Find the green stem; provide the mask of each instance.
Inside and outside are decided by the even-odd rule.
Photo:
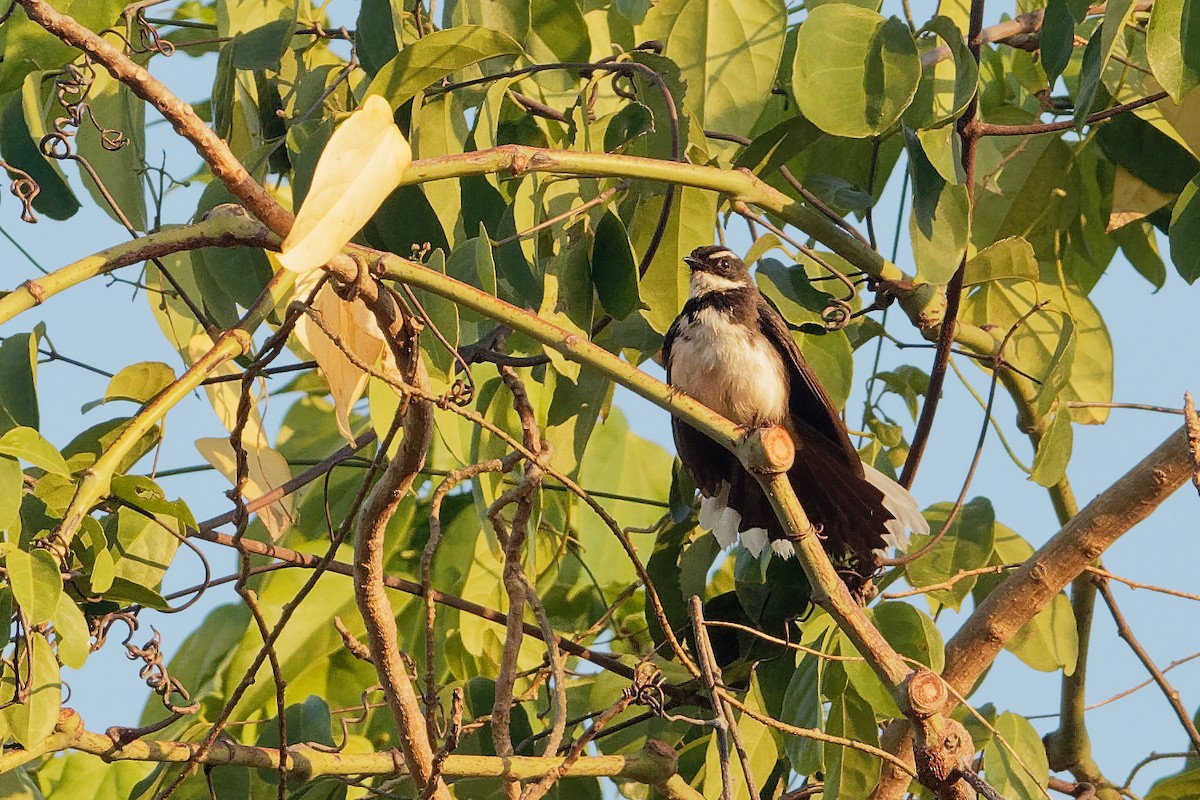
[[[30,750],[14,750],[0,756],[0,772],[5,772],[41,755],[70,749],[100,756],[105,762],[132,761],[167,763],[186,763],[197,756],[198,743],[139,739],[120,745],[110,736],[85,730],[82,720],[74,710],[64,709],[55,733]],[[603,777],[654,785],[667,784],[678,774],[675,752],[660,745],[629,755],[605,755],[578,759],[562,775],[567,778]],[[360,753],[328,752],[304,745],[288,747],[286,769],[292,779],[303,782],[326,776],[395,775],[397,770],[396,754],[392,751]],[[560,767],[563,759],[552,757],[501,757],[473,755],[449,755],[442,764],[442,774],[448,778],[479,777],[537,779]],[[205,765],[232,765],[271,770],[278,770],[280,751],[275,747],[258,747],[225,740],[200,757]],[[676,797],[699,797],[694,793],[678,791]]]
[[[216,209],[200,222],[190,225],[158,231],[95,253],[37,279],[27,281],[0,298],[0,325],[5,324],[19,314],[36,306],[55,295],[95,277],[106,274],[119,268],[179,252],[207,247],[265,247],[277,242],[260,222],[250,217],[239,207],[230,206]]]
[[[289,271],[281,271],[274,276],[237,326],[220,334],[213,346],[178,379],[143,407],[108,448],[94,463],[83,471],[81,479],[56,533],[59,545],[67,547],[92,509],[109,495],[111,480],[119,466],[145,434],[161,422],[170,410],[227,361],[250,351],[253,333],[273,310],[289,299],[297,276]]]

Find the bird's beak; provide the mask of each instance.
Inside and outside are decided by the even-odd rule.
[[[683,258],[684,263],[692,270],[700,269],[701,263],[699,260],[689,256]]]

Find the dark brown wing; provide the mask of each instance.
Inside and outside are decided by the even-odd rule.
[[[760,293],[759,306],[759,322],[760,330],[782,355],[789,373],[790,389],[789,406],[793,418],[802,420],[815,432],[837,447],[845,458],[845,462],[861,476],[863,472],[857,453],[849,439],[847,431],[836,408],[802,355],[785,321],[776,309]]]
[[[874,568],[873,550],[884,548],[885,523],[893,517],[883,506],[883,493],[866,480],[862,464],[837,410],[802,355],[781,314],[763,297],[759,305],[759,328],[783,356],[790,380],[789,410],[791,431],[796,439],[797,457],[788,477],[811,520],[822,526],[826,549],[835,560],[847,563],[865,579]]]

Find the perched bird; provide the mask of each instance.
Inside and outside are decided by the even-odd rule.
[[[665,336],[663,352],[669,384],[737,424],[749,427],[776,424],[786,429],[796,446],[796,458],[787,475],[808,516],[818,527],[827,552],[853,592],[858,590],[877,569],[878,558],[890,545],[902,548],[907,542],[906,530],[928,534],[928,525],[911,495],[888,477],[861,461],[833,404],[799,350],[779,312],[761,295],[742,260],[722,245],[699,246],[685,261],[691,270],[689,299]],[[739,536],[743,546],[758,557],[769,540],[775,554],[789,558],[795,551],[758,481],[744,469],[737,457],[686,423],[673,418],[673,433],[679,456],[701,492],[700,526],[712,530],[721,546],[729,547]]]

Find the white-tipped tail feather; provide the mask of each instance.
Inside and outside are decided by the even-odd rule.
[[[915,500],[909,492],[893,480],[868,464],[864,464],[865,475],[868,481],[884,494],[883,506],[896,518],[885,524],[888,532],[884,537],[885,543],[901,552],[907,549],[909,541],[908,531],[922,535],[929,535],[929,526]],[[700,497],[699,526],[712,531],[721,548],[728,548],[740,539],[742,545],[756,557],[761,555],[767,543],[767,530],[761,527],[740,530],[741,514],[727,504],[731,485],[723,481],[718,494],[712,497]],[[774,555],[788,559],[794,555],[793,543],[786,540],[775,540],[770,543]]]
[[[865,475],[868,481],[884,494],[883,506],[895,517],[885,525],[889,532],[884,538],[887,543],[898,551],[902,552],[907,549],[909,542],[908,531],[922,535],[929,535],[929,524],[922,514],[917,502],[906,489],[878,470],[864,462]]]

